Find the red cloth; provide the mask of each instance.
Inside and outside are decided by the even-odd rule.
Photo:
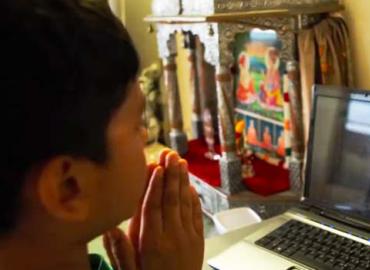
[[[284,191],[290,189],[289,175],[289,171],[280,166],[276,166],[268,163],[254,156],[252,159],[252,163],[255,174],[255,176],[250,178],[246,178],[242,180],[247,189],[258,194],[265,196]],[[188,146],[188,153],[183,157],[189,162],[189,171],[203,181],[215,187],[220,187],[221,185],[219,166],[218,161],[214,161],[207,159],[204,155],[207,150],[207,146],[203,139],[198,139],[196,140],[189,141]],[[216,152],[220,153],[220,149],[219,145],[216,145]]]
[[[208,159],[204,156],[208,149],[206,144],[203,139],[193,140],[188,142],[188,153],[184,157],[188,162],[189,166],[189,170],[191,173],[212,186],[217,187],[221,186],[220,174],[218,161],[213,161]],[[216,144],[215,149],[217,153],[220,153],[220,146]]]
[[[273,194],[284,191],[290,189],[289,172],[288,170],[283,168],[282,165],[276,166],[268,163],[254,156],[252,160],[253,170],[254,168],[255,175],[254,177],[242,179],[244,183],[249,190],[261,195],[265,196]]]

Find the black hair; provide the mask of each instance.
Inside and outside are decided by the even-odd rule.
[[[59,155],[67,155],[86,158],[98,163],[103,163],[107,160],[106,143],[106,129],[113,113],[124,101],[127,95],[128,85],[136,78],[139,67],[138,55],[125,28],[113,14],[106,1],[100,0],[0,0],[1,15],[0,20],[0,123],[2,127],[0,133],[0,234],[8,232],[15,226],[21,205],[20,193],[26,175],[34,165]]]

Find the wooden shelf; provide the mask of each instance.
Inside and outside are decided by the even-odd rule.
[[[189,15],[167,16],[155,16],[151,15],[144,18],[144,21],[151,23],[174,24],[199,23],[206,23],[237,22],[250,17],[265,17],[294,16],[316,14],[329,13],[336,12],[340,11],[344,9],[343,5],[335,4],[321,4],[323,5],[305,6],[294,8],[265,9],[258,9],[246,11],[225,13],[214,14],[205,16],[203,15]]]

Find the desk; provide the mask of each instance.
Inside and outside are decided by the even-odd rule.
[[[227,233],[223,235],[208,239],[206,241],[205,245],[206,245],[205,249],[204,262],[202,270],[208,270],[212,269],[207,264],[207,260],[217,255],[229,247],[238,242],[247,236],[253,233],[259,229],[261,225],[266,225],[275,222],[280,217],[275,217],[270,219],[269,219],[257,224],[249,226]]]

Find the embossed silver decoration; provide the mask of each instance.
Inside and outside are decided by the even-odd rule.
[[[203,0],[183,0],[183,14],[186,15],[192,15],[196,14],[209,15],[213,13],[214,13],[214,3],[213,1]]]
[[[205,61],[214,66],[216,66],[219,62],[219,45],[218,24],[214,23],[210,24],[204,23],[197,24],[158,24],[157,29],[157,41],[160,58],[167,58],[170,54],[170,49],[168,45],[168,41],[171,34],[184,31],[189,32],[199,37],[200,41],[204,44],[206,44],[205,49]],[[215,33],[211,36],[209,35],[209,25],[211,25]]]
[[[262,9],[287,8],[299,6],[301,7],[304,6],[310,7],[317,4],[328,3],[338,3],[338,0],[226,0],[182,0],[183,12],[184,15],[208,15],[216,13],[234,12],[246,11],[250,11],[250,9]]]
[[[222,182],[222,187],[223,191],[227,194],[234,194],[240,192],[240,191],[245,190],[245,188],[242,183],[241,178],[242,171],[241,170],[241,163],[240,159],[236,156],[232,158],[227,158],[223,156],[222,156],[219,162],[220,166],[220,170]]]
[[[226,0],[214,0],[214,13],[220,13],[238,11],[247,11],[251,9],[265,9],[284,8],[288,8],[300,6],[300,7],[304,6],[311,7],[317,4],[334,3],[339,3],[339,0],[230,0],[224,1]],[[184,3],[188,2],[184,0]],[[198,0],[194,0],[195,2]]]
[[[182,0],[153,0],[152,5],[152,11],[153,15],[158,16],[170,16],[179,15],[180,13],[181,6],[180,1]]]

